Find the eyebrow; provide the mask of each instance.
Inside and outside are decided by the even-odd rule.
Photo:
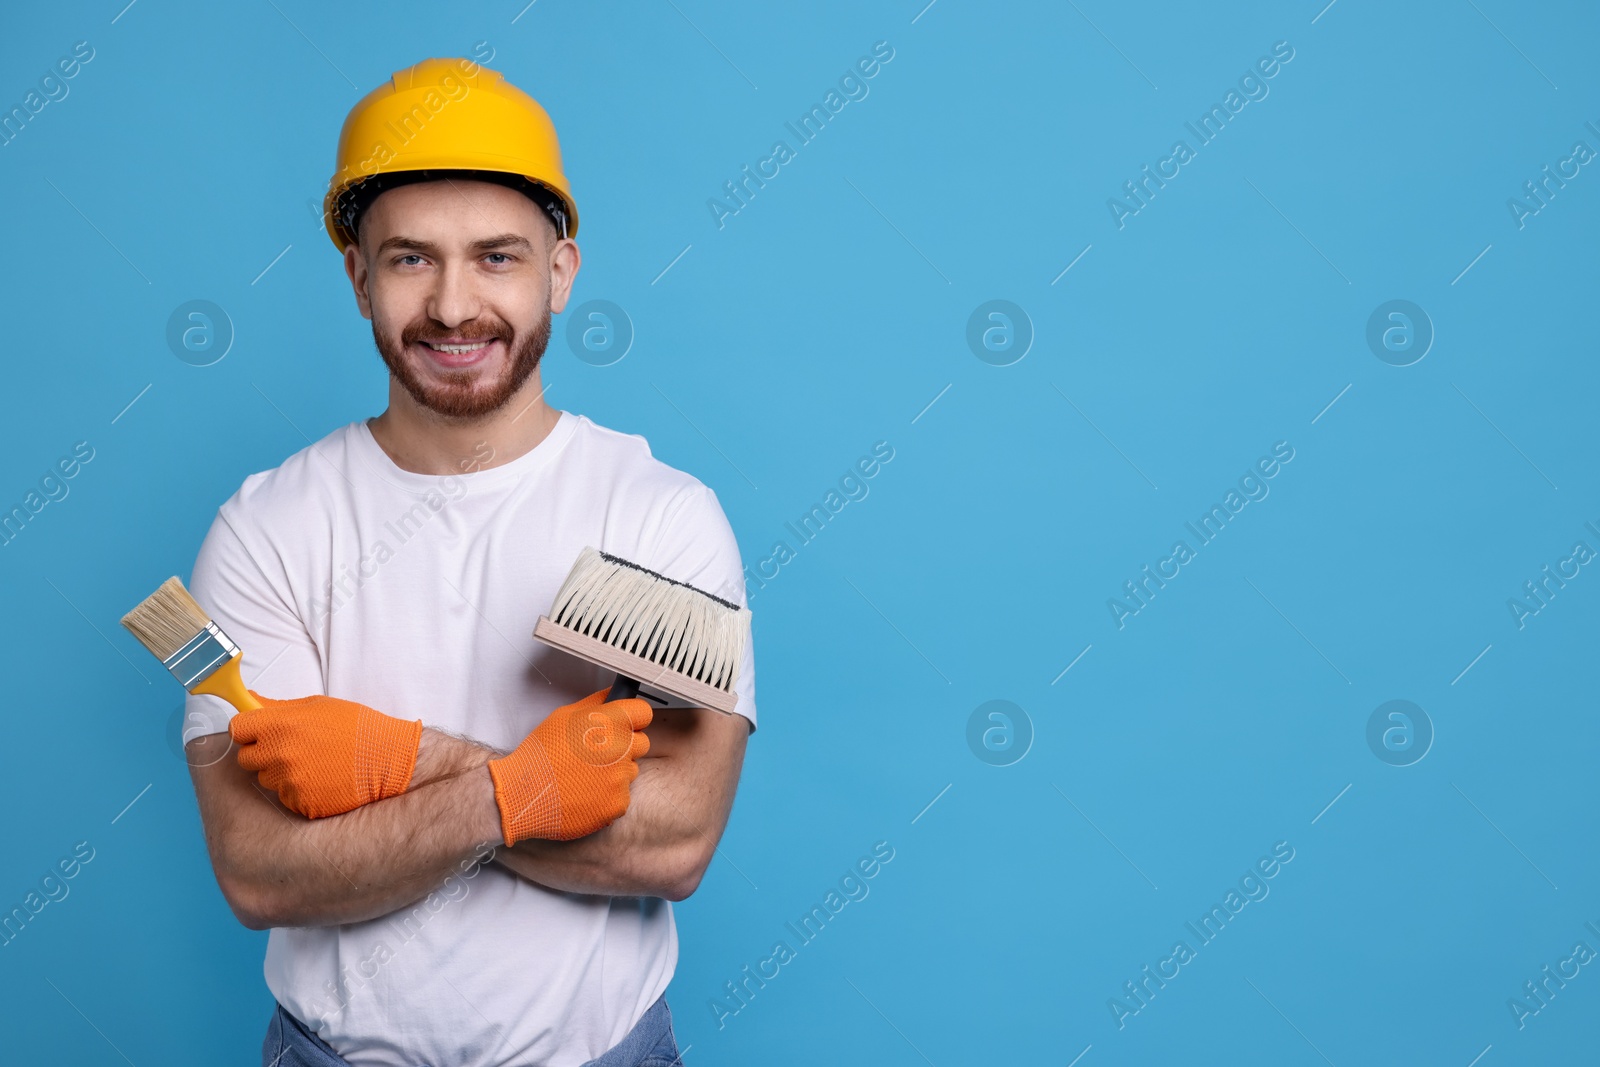
[[[487,252],[502,249],[515,249],[531,254],[533,250],[531,243],[525,238],[515,233],[506,233],[472,242],[468,247],[472,252]],[[440,246],[421,239],[400,235],[385,239],[376,250],[378,254],[398,249],[412,249],[437,256],[441,250]]]

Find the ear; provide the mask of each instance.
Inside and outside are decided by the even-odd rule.
[[[353,243],[346,248],[344,266],[352,285],[359,311],[363,317],[369,320],[373,317],[370,299],[367,288],[369,277],[369,272],[366,258],[362,252],[359,243]]]
[[[581,255],[575,242],[570,238],[556,239],[550,253],[548,265],[550,280],[550,307],[552,314],[560,314],[567,304],[581,261]]]

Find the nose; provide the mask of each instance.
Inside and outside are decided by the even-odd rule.
[[[480,302],[468,269],[460,264],[447,261],[439,271],[437,283],[428,301],[427,311],[432,318],[446,327],[452,329],[461,323],[476,318],[480,310]]]

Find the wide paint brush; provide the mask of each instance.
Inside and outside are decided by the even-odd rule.
[[[746,608],[613,555],[586,546],[559,591],[548,615],[538,619],[533,637],[618,674],[606,700],[632,698],[644,688],[648,697],[664,704],[666,699],[648,693],[651,689],[694,705],[732,714],[738,698],[734,690],[748,637],[750,612]]]

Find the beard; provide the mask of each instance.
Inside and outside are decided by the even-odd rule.
[[[428,318],[405,326],[397,348],[380,329],[376,317],[372,321],[374,342],[393,379],[399,382],[418,405],[446,418],[471,419],[487,416],[503,407],[536,370],[548,344],[552,328],[551,308],[547,299],[541,319],[527,336],[518,341],[510,327],[496,319],[472,322],[452,332],[432,327]],[[408,351],[412,345],[444,336],[455,336],[469,341],[499,339],[510,354],[509,363],[498,378],[490,379],[482,368],[435,372],[426,378],[409,362]]]

